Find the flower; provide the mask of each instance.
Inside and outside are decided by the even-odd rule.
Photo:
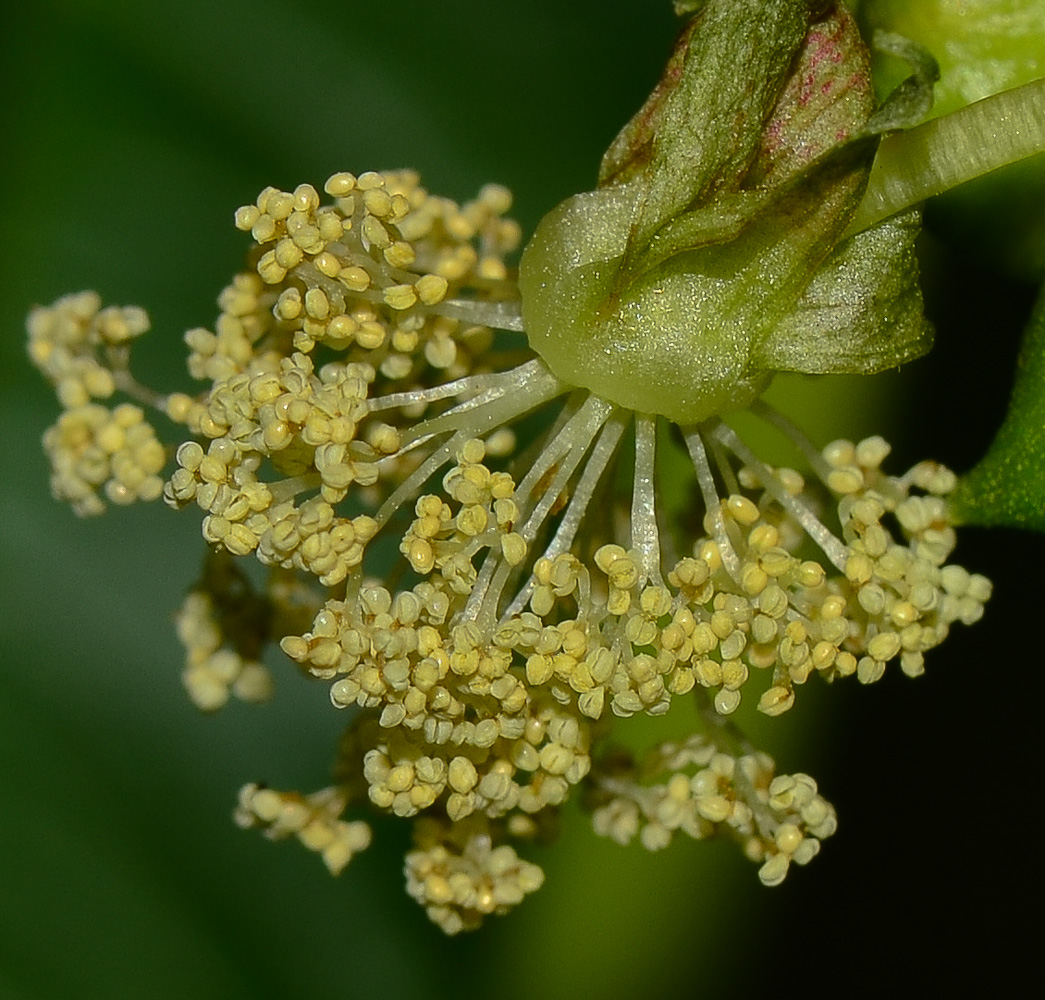
[[[328,683],[331,703],[348,717],[330,787],[305,795],[251,783],[242,790],[235,820],[278,839],[293,834],[336,874],[370,842],[367,805],[413,821],[416,845],[406,858],[407,890],[448,934],[474,927],[540,888],[544,873],[515,849],[551,835],[560,806],[581,791],[597,833],[659,850],[679,831],[699,839],[719,833],[735,838],[769,886],[812,858],[837,822],[811,776],[779,774],[729,720],[746,695],[768,716],[786,712],[810,676],[877,681],[891,661],[912,677],[955,622],[976,622],[991,591],[988,581],[948,562],[956,540],[947,501],[955,475],[928,461],[897,477],[881,470],[890,448],[880,437],[817,448],[759,397],[775,371],[875,370],[925,349],[926,329],[908,273],[912,218],[845,236],[870,160],[864,127],[871,117],[864,57],[843,7],[810,24],[794,3],[759,3],[778,44],[743,37],[760,64],[726,120],[720,103],[700,123],[700,162],[693,164],[692,100],[735,76],[735,52],[716,55],[745,5],[709,3],[684,32],[666,80],[607,155],[600,188],[569,200],[543,222],[516,272],[509,259],[522,241],[507,189],[490,184],[464,205],[429,194],[411,171],[333,174],[323,188],[266,189],[234,219],[255,241],[248,265],[220,295],[216,327],[187,332],[189,374],[207,385],[199,395],[153,393],[130,377],[127,343],[149,325],[140,309],[104,310],[89,292],[32,313],[30,352],[68,410],[44,440],[55,467],[54,491],[85,515],[102,510],[99,486],[115,501],[156,498],[164,454],[140,407],[148,404],[188,431],[161,492],[172,508],[199,507],[211,552],[202,578],[177,615],[189,695],[204,710],[273,693],[263,649],[275,641],[305,675]],[[612,745],[619,718],[664,714],[682,697],[697,697],[704,731],[655,747],[642,763]],[[766,465],[723,418],[743,406],[786,435],[805,457],[808,472]],[[660,483],[688,463],[694,512],[664,504]],[[255,557],[270,573],[259,586],[232,561]],[[120,390],[133,400],[110,411],[96,402]],[[724,142],[746,121],[742,150]],[[824,82],[847,81],[841,99]]]

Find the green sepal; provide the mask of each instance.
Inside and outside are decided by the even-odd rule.
[[[902,61],[912,70],[912,74],[899,83],[868,122],[868,130],[876,133],[909,127],[925,118],[932,109],[934,101],[933,87],[939,81],[940,73],[937,61],[924,47],[905,37],[894,33],[879,30],[874,33],[872,45],[876,52],[891,55]]]
[[[877,225],[851,238],[816,272],[802,296],[759,345],[759,362],[773,370],[818,374],[873,374],[905,363],[927,353],[933,342],[932,326],[924,319],[914,242],[920,227],[920,211],[912,211]]]
[[[738,189],[761,145],[763,125],[772,112],[808,26],[810,0],[720,0],[701,7],[685,26],[656,89],[609,147],[600,166],[599,186],[635,182],[643,191],[636,201],[626,257],[649,241],[654,232],[692,206],[706,203],[715,191]]]
[[[909,62],[907,54],[877,44],[877,33],[882,30],[901,36],[933,53],[940,63],[940,74],[931,115],[938,118],[977,100],[1041,77],[1045,40],[1045,4],[1034,0],[865,0],[859,14],[876,36],[875,48],[884,55],[897,55]],[[878,58],[875,75],[885,88],[891,87],[906,70],[892,60]]]
[[[1045,286],[1043,284],[1021,347],[1011,401],[1005,420],[983,459],[961,479],[952,500],[955,515],[962,522],[987,526],[1006,526],[1045,531]]]

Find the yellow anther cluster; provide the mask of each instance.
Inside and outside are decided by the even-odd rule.
[[[347,804],[343,791],[335,786],[307,795],[291,792],[281,792],[255,784],[248,784],[241,789],[238,806],[234,813],[235,823],[244,828],[261,828],[268,839],[280,840],[293,835],[307,848],[318,853],[332,874],[339,874],[355,854],[365,850],[371,842],[370,826],[361,821],[346,821],[340,818]]]
[[[721,751],[704,735],[694,735],[679,743],[665,743],[653,749],[640,766],[617,755],[610,770],[595,780],[593,823],[596,832],[627,845],[637,836],[649,851],[666,848],[677,831],[699,840],[721,832],[738,841],[748,859],[762,863],[758,875],[765,885],[776,885],[783,880],[791,863],[806,864],[818,853],[821,841],[836,831],[835,810],[817,793],[816,781],[804,774],[774,776],[774,762],[763,753],[732,754]]]
[[[406,857],[407,892],[424,907],[430,918],[448,934],[477,928],[485,916],[506,912],[543,884],[545,874],[534,864],[521,860],[509,844],[494,845],[487,824],[468,822],[451,827],[438,821],[426,819],[415,824],[415,847]]]
[[[49,307],[37,307],[31,311],[27,324],[29,336],[28,350],[32,361],[55,387],[60,403],[70,409],[87,404],[91,398],[109,398],[117,388],[114,370],[125,369],[126,349],[130,342],[149,329],[148,315],[139,307],[101,307],[101,300],[96,293],[88,291],[61,298]]]
[[[571,787],[586,778],[618,792],[594,817],[598,830],[625,841],[639,833],[647,848],[662,847],[676,828],[701,838],[721,828],[740,840],[768,885],[781,881],[791,861],[806,863],[835,825],[833,814],[806,776],[773,779],[772,762],[760,755],[727,755],[702,736],[687,744],[687,762],[700,768],[684,782],[677,772],[662,786],[625,790],[592,770],[590,751],[603,716],[668,712],[673,697],[709,688],[717,714],[733,713],[746,686],[761,675],[759,708],[773,716],[792,706],[795,688],[816,672],[829,679],[856,673],[865,681],[875,679],[889,660],[899,659],[908,674],[924,650],[942,641],[952,621],[975,621],[990,590],[985,580],[944,564],[954,540],[940,492],[953,487],[953,478],[937,467],[919,466],[903,478],[887,477],[876,466],[888,449],[878,438],[855,446],[837,443],[824,451],[824,461],[850,453],[862,457],[837,500],[839,538],[831,536],[841,569],[795,554],[808,537],[780,497],[803,496],[804,482],[793,470],[760,470],[780,488],[760,490],[750,469],[740,476],[755,496],[733,494],[722,501],[720,536],[699,538],[659,584],[644,577],[639,553],[612,542],[596,548],[590,566],[567,552],[534,560],[528,605],[498,620],[485,615],[498,578],[516,566],[496,538],[521,524],[534,504],[509,474],[490,472],[479,440],[462,445],[438,492],[420,497],[399,548],[422,582],[398,593],[364,586],[353,601],[328,601],[308,633],[283,639],[283,650],[317,676],[331,680],[334,705],[356,706],[380,720],[376,744],[364,759],[370,801],[401,816],[414,816],[439,802],[453,824],[479,813],[493,820],[515,811],[533,814],[564,801]],[[799,783],[786,809],[776,793],[788,782]],[[881,522],[890,515],[898,526],[893,535]]]
[[[168,456],[140,406],[125,402],[110,409],[91,399],[108,399],[121,389],[140,402],[151,402],[153,397],[135,383],[128,370],[129,344],[149,328],[147,313],[136,307],[101,307],[101,300],[93,291],[62,297],[51,306],[34,308],[27,321],[29,357],[54,387],[64,411],[57,423],[46,431],[43,441],[52,466],[51,487],[55,498],[70,503],[79,516],[102,514],[106,506],[102,494],[114,504],[125,505],[141,500],[154,500],[163,492],[161,475]]]
[[[57,388],[66,411],[44,439],[54,467],[54,492],[85,514],[102,509],[100,490],[116,503],[162,496],[172,508],[198,507],[209,552],[203,575],[176,615],[189,695],[205,711],[272,693],[265,652],[276,642],[305,675],[326,682],[333,707],[348,710],[332,787],[310,796],[247,785],[236,818],[276,839],[294,835],[337,872],[370,841],[369,827],[344,815],[374,809],[412,821],[416,845],[407,858],[407,890],[449,934],[516,905],[543,881],[541,869],[517,856],[514,845],[552,827],[561,807],[583,788],[598,833],[660,849],[679,831],[700,839],[719,832],[738,840],[767,885],[780,882],[792,862],[804,865],[834,828],[834,814],[806,775],[774,776],[773,762],[748,746],[726,720],[747,696],[768,716],[786,711],[810,676],[875,681],[892,660],[913,677],[954,624],[980,618],[990,583],[948,562],[955,542],[947,501],[956,477],[927,462],[896,478],[880,470],[889,448],[880,438],[834,443],[819,453],[793,432],[811,472],[768,468],[717,418],[679,429],[705,506],[702,530],[658,498],[658,420],[564,383],[524,345],[506,346],[521,322],[518,290],[506,256],[519,244],[506,190],[490,185],[464,206],[426,193],[413,173],[332,175],[323,188],[269,189],[236,213],[236,225],[255,239],[250,265],[221,292],[216,328],[188,331],[189,374],[204,384],[200,393],[155,394],[130,377],[127,344],[148,325],[140,309],[105,310],[91,293],[64,299],[30,317],[30,354]],[[666,715],[680,698],[696,699],[703,732],[656,750],[641,768],[606,750],[614,728],[633,714]],[[166,449],[143,418],[146,405],[188,432]],[[247,556],[269,568],[262,583],[235,568]],[[127,395],[112,411],[91,399]],[[169,456],[176,460],[165,485],[159,477]],[[782,416],[762,416],[790,434]]]
[[[905,674],[916,676],[923,671],[923,654],[945,639],[952,623],[972,624],[979,620],[992,589],[988,579],[946,562],[957,542],[945,498],[957,484],[953,473],[933,463],[921,463],[900,479],[886,477],[878,467],[889,447],[878,437],[852,448],[862,480],[860,488],[847,493],[838,506],[847,552],[844,583],[838,587],[847,600],[851,647],[854,654],[865,653],[856,662],[857,675],[864,684],[879,679],[889,660],[898,659]],[[827,460],[853,447],[842,441],[824,451]],[[891,516],[900,526],[900,541],[881,522]]]
[[[263,251],[257,262],[256,273],[269,289],[275,318],[299,351],[310,351],[317,342],[342,350],[353,345],[383,354],[378,366],[391,378],[402,377],[416,367],[418,352],[433,369],[451,368],[458,356],[454,342],[458,324],[429,312],[447,297],[455,298],[468,288],[488,287],[508,276],[503,258],[519,244],[518,225],[501,217],[511,206],[510,194],[503,188],[488,185],[474,201],[462,205],[427,194],[412,171],[391,173],[334,174],[324,186],[333,203],[322,205],[318,192],[307,183],[289,193],[266,187],[253,205],[244,206],[235,213],[236,226],[250,232]]]
[[[589,727],[552,695],[531,691],[512,664],[538,641],[537,620],[531,615],[500,631],[489,644],[476,626],[464,624],[446,632],[446,618],[454,594],[426,582],[393,598],[385,588],[363,588],[352,611],[342,602],[329,602],[317,616],[310,633],[283,639],[283,650],[317,676],[332,678],[331,699],[337,707],[356,705],[375,714],[357,716],[354,729],[376,716],[381,724],[374,748],[364,756],[364,771],[371,801],[400,815],[411,816],[444,797],[447,816],[456,821],[478,811],[495,818],[517,809],[528,815],[564,801],[569,790],[589,772]]]
[[[201,579],[187,595],[174,617],[177,634],[186,654],[182,679],[190,698],[203,711],[213,711],[223,707],[231,697],[254,703],[268,700],[275,690],[271,674],[260,658],[269,636],[309,623],[318,609],[316,595],[304,587],[294,574],[280,568],[271,570],[262,590],[258,589],[225,549],[216,548],[208,555]]]
[[[352,518],[338,517],[332,506],[321,499],[314,498],[295,508],[290,502],[272,508],[269,515],[269,525],[260,535],[257,546],[258,557],[263,563],[301,570],[314,575],[326,586],[336,585],[361,564],[366,546],[376,531],[376,524],[368,514]],[[204,531],[207,536],[211,523],[205,519]]]
[[[249,702],[265,702],[273,695],[273,682],[269,670],[259,661],[247,658],[240,652],[225,645],[225,640],[211,596],[204,591],[192,591],[174,616],[178,637],[186,651],[186,664],[181,678],[190,698],[202,711],[214,711],[224,706],[231,695]]]
[[[325,367],[317,377],[308,356],[297,353],[282,361],[278,370],[250,376],[242,372],[220,382],[198,414],[201,433],[211,440],[206,450],[196,441],[185,442],[177,451],[178,466],[164,492],[168,503],[179,508],[193,501],[208,513],[203,526],[204,538],[238,556],[257,550],[262,562],[311,572],[329,586],[340,581],[361,562],[365,545],[377,530],[372,518],[362,514],[354,518],[338,517],[331,505],[343,499],[352,483],[368,487],[378,480],[377,462],[383,452],[355,436],[366,412],[365,398],[372,371],[357,365]],[[256,474],[264,461],[288,477],[275,486],[259,481]],[[379,424],[377,438],[380,448],[395,448],[396,432]],[[299,506],[281,497],[318,487],[318,494]]]
[[[93,515],[102,513],[106,507],[99,490],[113,503],[124,505],[140,500],[155,500],[163,493],[163,480],[160,475],[166,463],[166,452],[140,407],[124,402],[111,410],[99,404],[78,405],[64,412],[55,424],[44,433],[43,443],[52,465],[51,488],[55,498],[70,503],[78,515]]]
[[[504,472],[493,472],[482,463],[485,453],[484,442],[474,439],[465,444],[457,455],[458,463],[444,476],[443,489],[451,504],[432,494],[420,497],[415,506],[416,518],[402,538],[400,549],[415,572],[425,575],[437,570],[452,592],[470,594],[477,580],[473,559],[482,549],[497,548],[510,566],[517,566],[524,560],[527,548],[525,540],[514,529],[521,512],[514,499],[515,484],[511,476]]]
[[[274,343],[278,335],[276,319],[272,312],[276,297],[255,272],[240,272],[219,295],[218,304],[221,311],[213,332],[201,327],[187,331],[183,338],[189,350],[187,360],[188,371],[195,379],[217,383],[221,380],[242,372],[254,373],[271,370],[278,365],[282,355]]]

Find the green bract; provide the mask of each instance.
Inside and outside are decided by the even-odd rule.
[[[867,53],[844,4],[815,5],[799,0],[710,0],[686,26],[657,89],[612,144],[603,161],[597,190],[570,197],[543,219],[522,258],[520,280],[524,324],[532,346],[560,379],[586,388],[620,405],[690,424],[748,404],[766,388],[774,372],[870,373],[900,364],[926,352],[932,339],[922,311],[913,246],[918,218],[914,212],[848,238],[844,235],[862,195],[877,143]]]
[[[999,525],[1045,531],[1045,286],[1043,286],[1032,314],[1019,356],[1012,397],[1006,418],[984,458],[963,478],[953,502],[958,517],[968,523],[995,526]]]

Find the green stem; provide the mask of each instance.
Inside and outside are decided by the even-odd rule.
[[[862,231],[931,197],[995,169],[1045,150],[1045,79],[1040,79],[976,102],[953,113],[891,135],[882,141],[872,170],[865,195],[848,230],[848,236]]]

